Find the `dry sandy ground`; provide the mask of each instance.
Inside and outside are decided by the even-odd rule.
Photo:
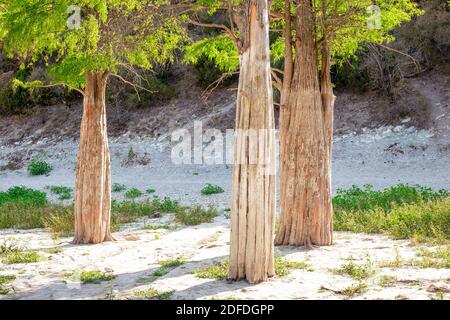
[[[150,219],[127,226],[116,234],[117,241],[94,245],[72,245],[69,238],[55,240],[44,230],[19,231],[15,230],[0,230],[0,241],[14,241],[40,253],[46,258],[39,263],[6,265],[0,263],[0,275],[13,275],[17,277],[10,285],[11,293],[0,297],[0,299],[141,299],[134,293],[152,287],[162,292],[173,291],[171,299],[389,299],[448,299],[450,295],[450,270],[443,268],[422,268],[408,266],[386,267],[386,262],[393,261],[400,256],[403,261],[416,258],[419,247],[411,245],[409,241],[393,240],[381,235],[372,235],[337,232],[333,246],[310,249],[283,247],[278,247],[276,251],[288,260],[307,263],[306,269],[292,269],[288,276],[275,277],[264,283],[251,285],[244,281],[234,282],[210,279],[199,279],[192,272],[202,267],[211,265],[228,257],[229,220],[221,215],[213,223],[192,227],[179,227],[174,230],[142,230],[143,225],[164,224],[171,221],[170,215],[157,219]],[[352,296],[345,295],[342,291],[356,284],[356,280],[346,275],[335,274],[331,271],[351,262],[358,265],[370,264],[373,275],[362,281],[367,285],[366,292]],[[98,270],[114,273],[115,279],[97,284],[81,284],[71,275],[81,270]],[[151,274],[159,268],[158,260],[183,257],[186,263],[173,269],[163,277],[155,277]],[[380,281],[385,275],[394,277],[390,286],[381,286]],[[46,253],[44,248],[60,247],[63,252],[52,254]]]

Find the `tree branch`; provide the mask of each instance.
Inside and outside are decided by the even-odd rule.
[[[222,24],[217,24],[203,23],[189,19],[188,22],[191,24],[204,27],[213,28],[223,29],[226,33],[230,35],[231,38],[236,45],[238,44],[238,40],[237,36],[233,33],[231,29],[226,26]]]

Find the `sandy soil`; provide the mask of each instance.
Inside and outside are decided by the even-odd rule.
[[[333,246],[307,250],[303,248],[277,247],[277,252],[288,260],[307,263],[306,269],[293,269],[288,276],[276,277],[265,283],[251,285],[244,281],[234,282],[210,279],[199,279],[191,272],[226,259],[228,254],[229,220],[224,217],[217,217],[215,222],[194,227],[179,227],[174,230],[141,230],[144,225],[155,225],[171,221],[169,216],[158,219],[151,219],[130,225],[115,234],[119,241],[93,245],[72,245],[69,238],[55,240],[44,230],[19,231],[15,230],[0,230],[0,240],[13,241],[29,249],[38,251],[46,259],[38,263],[5,265],[0,263],[0,275],[16,275],[16,279],[10,285],[11,293],[0,299],[141,299],[134,293],[152,287],[161,292],[172,291],[172,299],[341,299],[424,299],[449,298],[450,288],[450,269],[421,268],[404,266],[388,268],[385,264],[398,258],[398,253],[406,261],[415,257],[419,247],[412,246],[409,241],[395,241],[381,235],[356,234],[337,232]],[[350,296],[341,293],[345,289],[358,283],[349,276],[334,274],[332,270],[350,262],[357,264],[371,264],[372,276],[362,281],[368,286],[363,293]],[[115,274],[115,279],[97,284],[82,284],[72,275],[82,270],[99,270]],[[185,257],[186,263],[173,269],[163,277],[155,277],[151,274],[159,268],[158,260]],[[380,279],[385,275],[394,276],[394,282],[388,287],[380,286]],[[62,252],[54,254],[46,253],[45,248],[61,247]]]

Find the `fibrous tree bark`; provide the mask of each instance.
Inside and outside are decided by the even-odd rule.
[[[322,45],[323,51],[319,55],[317,49],[315,16],[310,0],[299,0],[296,9],[295,24],[295,59],[285,58],[285,72],[281,100],[280,129],[280,169],[281,173],[280,192],[280,221],[275,243],[281,245],[309,246],[316,245],[332,245],[332,221],[333,211],[331,201],[331,157],[333,105],[334,101],[329,70],[330,56],[330,49],[326,46],[326,42]],[[286,27],[285,31],[286,55],[292,55],[290,36],[290,12],[286,9]],[[322,56],[322,74],[320,71],[318,61]],[[290,9],[290,1],[286,0],[286,7]]]
[[[110,229],[110,213],[111,201],[110,178],[110,155],[108,143],[106,117],[105,94],[106,84],[108,75],[105,71],[101,73],[89,72],[86,76],[86,87],[84,92],[83,113],[80,132],[80,143],[77,163],[75,197],[75,234],[74,243],[100,243],[104,241],[113,240]]]
[[[267,0],[246,0],[238,45],[240,59],[240,73],[237,102],[236,131],[233,176],[233,192],[231,222],[230,259],[229,278],[234,280],[245,279],[251,283],[261,282],[274,275],[273,246],[273,228],[275,208],[275,144],[273,104],[269,46],[268,5]]]

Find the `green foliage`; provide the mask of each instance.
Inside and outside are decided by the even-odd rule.
[[[222,193],[225,191],[219,186],[211,184],[208,183],[201,191],[202,194],[204,195],[208,195]]]
[[[235,45],[228,35],[224,34],[222,34],[209,38],[205,38],[186,47],[185,51],[184,62],[196,65],[201,61],[206,59],[214,63],[214,64],[221,72],[231,72],[236,71],[239,67],[238,51]]]
[[[164,0],[55,0],[12,0],[2,3],[3,12],[0,16],[0,39],[3,43],[3,49],[9,57],[15,55],[21,58],[28,58],[32,63],[42,58],[46,61],[55,63],[46,70],[54,83],[63,83],[76,88],[84,88],[84,75],[88,72],[116,72],[119,67],[125,64],[137,66],[146,69],[151,69],[154,63],[173,61],[174,53],[185,39],[184,31],[175,17],[168,15],[166,10],[159,9],[168,2]],[[81,23],[79,28],[69,29],[67,25],[68,9],[73,4],[81,9]]]
[[[155,193],[157,191],[155,189],[149,188],[147,190],[146,188],[146,193],[151,194],[151,193]]]
[[[10,188],[5,192],[0,192],[0,207],[8,203],[28,205],[38,206],[43,205],[48,203],[47,197],[45,193],[40,191],[29,188],[22,186],[14,186]]]
[[[209,223],[213,221],[213,219],[219,215],[218,211],[214,207],[210,206],[206,209],[199,205],[191,207],[183,208],[183,210],[179,210],[175,213],[175,217],[176,221],[186,225],[196,225],[204,223]]]
[[[392,287],[396,285],[397,281],[397,277],[394,275],[384,275],[380,277],[379,281],[379,285],[383,287]]]
[[[139,189],[135,188],[132,188],[126,192],[124,196],[127,198],[132,199],[142,196],[143,194]]]
[[[14,252],[7,254],[3,260],[2,259],[2,263],[7,264],[15,264],[30,263],[34,263],[38,262],[42,260],[42,258],[37,252],[33,252],[33,251],[29,252],[25,251],[26,252]]]
[[[4,85],[0,90],[0,115],[7,115],[22,114],[26,109],[28,105],[28,102],[30,98],[30,93],[26,89],[22,88],[15,88],[12,80]]]
[[[164,197],[162,201],[157,197],[154,197],[152,204],[156,206],[160,212],[165,213],[172,213],[180,211],[183,208],[179,205],[178,201],[170,199],[169,197]]]
[[[73,189],[69,187],[61,186],[46,186],[46,189],[49,189],[50,192],[57,195],[59,200],[67,200],[72,198],[72,195]]]
[[[134,296],[141,297],[147,299],[151,299],[155,298],[161,300],[166,300],[170,299],[173,294],[173,291],[167,291],[163,292],[159,291],[152,287],[150,287],[144,290],[138,290],[134,292]]]
[[[374,190],[373,186],[366,184],[362,188],[354,185],[349,189],[339,189],[336,191],[336,195],[333,199],[333,204],[335,209],[348,211],[367,210],[377,208],[381,208],[385,211],[391,210],[392,206],[416,203],[422,201],[427,201],[446,198],[450,195],[448,191],[442,189],[436,192],[429,188],[417,185],[415,186],[410,186],[406,184],[401,184],[387,188],[381,191]]]
[[[343,265],[339,268],[334,270],[332,270],[334,274],[345,275],[347,275],[358,281],[369,278],[374,272],[372,264],[370,260],[367,260],[364,264],[358,265],[351,262],[348,263]]]
[[[117,183],[113,183],[112,188],[112,192],[120,192],[126,190],[126,185]]]
[[[97,284],[101,283],[103,281],[110,281],[114,279],[115,275],[97,270],[93,270],[95,271],[81,271],[80,274],[80,279],[81,283],[86,284],[90,283]]]
[[[158,264],[165,268],[172,268],[180,266],[184,264],[185,263],[185,259],[182,257],[178,257],[174,259],[170,259],[162,260],[158,261]]]
[[[52,169],[53,169],[51,165],[44,161],[43,160],[33,159],[27,168],[28,174],[32,176],[44,175],[48,175]]]
[[[4,295],[9,293],[10,291],[10,289],[5,286],[7,284],[15,280],[16,278],[16,276],[12,275],[0,275],[0,295]]]
[[[225,280],[228,278],[229,260],[225,260],[213,265],[199,269],[193,272],[196,277],[203,279],[210,279]]]
[[[450,240],[450,198],[445,199],[419,202],[414,204],[393,206],[388,212],[380,207],[363,211],[344,211],[336,210],[334,217],[334,226],[335,230],[342,230],[356,232],[379,233],[385,233],[395,238],[402,239],[407,239],[407,238],[445,242]]]
[[[201,55],[197,60],[194,66],[198,77],[199,83],[202,87],[206,88],[222,77],[224,72],[217,66],[215,60],[210,59],[204,55]],[[221,81],[221,85],[225,86],[229,85],[235,81],[237,77],[231,74]]]

